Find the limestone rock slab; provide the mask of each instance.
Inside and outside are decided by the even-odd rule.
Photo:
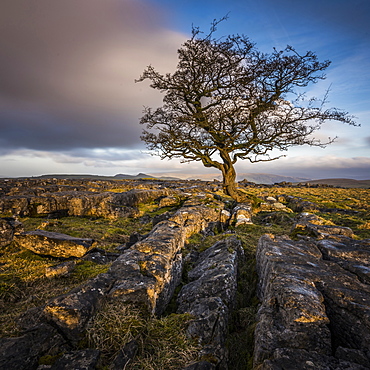
[[[259,276],[258,293],[261,304],[258,312],[255,339],[254,366],[259,369],[272,369],[291,368],[292,364],[297,368],[338,369],[362,369],[366,360],[370,365],[370,286],[359,281],[357,276],[337,263],[341,253],[332,254],[331,260],[326,259],[332,250],[339,249],[337,244],[334,249],[335,240],[309,241],[293,241],[286,237],[275,237],[270,234],[260,237],[257,250],[257,271]],[[327,256],[323,255],[320,250],[326,250]],[[350,359],[349,353],[357,354]],[[341,246],[342,250],[351,248]]]
[[[39,254],[65,258],[74,257],[82,257],[91,249],[95,247],[95,242],[93,239],[85,238],[78,238],[63,234],[54,232],[50,232],[42,230],[36,230],[34,231],[26,232],[15,236],[14,240],[20,247],[31,250],[33,252]]]

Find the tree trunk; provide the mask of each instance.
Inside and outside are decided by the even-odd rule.
[[[232,197],[235,201],[240,202],[242,201],[242,196],[238,190],[237,191],[236,180],[236,172],[232,164],[233,163],[224,163],[224,166],[222,167],[223,181],[223,189],[224,193]]]

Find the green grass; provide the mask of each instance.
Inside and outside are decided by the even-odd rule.
[[[98,247],[109,251],[114,251],[117,246],[126,242],[131,234],[135,232],[142,234],[148,233],[153,226],[149,223],[142,223],[136,218],[120,218],[115,220],[111,220],[103,218],[75,217],[64,217],[57,220],[48,220],[44,218],[32,218],[28,217],[19,220],[24,224],[25,231],[29,231],[37,229],[61,233],[81,238],[91,238],[98,241]]]

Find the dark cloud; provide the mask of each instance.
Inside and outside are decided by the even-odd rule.
[[[0,143],[3,151],[21,148],[55,151],[66,150],[73,148],[120,147],[133,148],[141,145],[139,137],[141,128],[138,122],[143,105],[158,99],[144,88],[134,84],[134,79],[138,77],[147,64],[154,62],[167,66],[182,38],[177,34],[164,30],[161,25],[163,21],[154,7],[150,7],[141,0],[32,0],[2,0],[0,7],[0,130],[1,134]]]

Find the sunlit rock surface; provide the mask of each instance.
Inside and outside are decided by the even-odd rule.
[[[93,239],[85,238],[78,238],[63,234],[54,232],[50,232],[42,230],[36,230],[34,231],[26,232],[15,236],[14,240],[18,246],[30,250],[35,253],[55,257],[69,258],[70,257],[82,257],[91,249],[95,247],[95,242]]]
[[[243,224],[252,224],[252,205],[249,203],[240,203],[233,208],[230,222],[235,223],[235,227]]]
[[[146,238],[136,243],[114,262],[110,270],[110,274],[115,277],[115,283],[109,295],[131,302],[142,303],[156,314],[162,313],[171,298],[174,290],[181,280],[182,268],[182,257],[181,250],[186,239],[192,234],[206,229],[209,224],[219,222],[223,204],[214,201],[211,205],[185,205],[167,220],[157,224]]]
[[[54,298],[50,300],[43,309],[43,315],[47,322],[58,328],[71,342],[76,342],[80,340],[88,321],[93,315],[112,286],[112,277],[107,274],[100,274],[95,278],[72,290],[68,293]]]

